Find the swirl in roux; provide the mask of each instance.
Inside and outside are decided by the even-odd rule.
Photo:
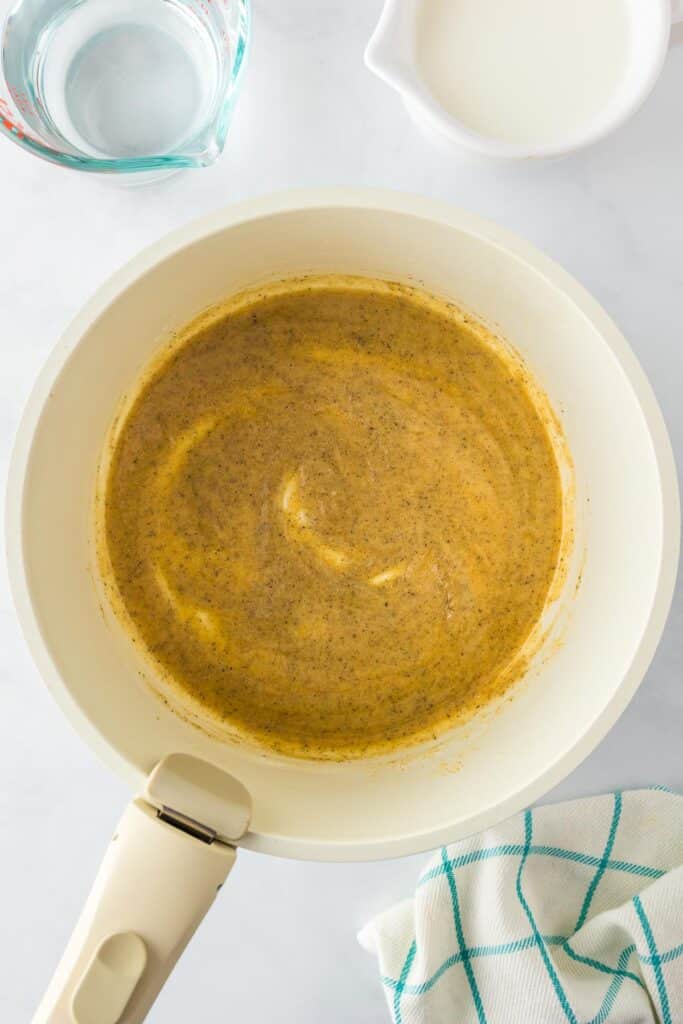
[[[104,528],[107,559],[125,615],[165,678],[205,716],[266,745],[294,755],[342,757],[386,749],[437,734],[504,690],[524,668],[523,646],[542,613],[558,562],[562,530],[562,488],[553,446],[524,369],[482,328],[453,307],[408,287],[359,278],[302,278],[252,293],[192,323],[145,377],[114,437],[106,482]]]

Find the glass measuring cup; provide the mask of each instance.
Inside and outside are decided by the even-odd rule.
[[[3,26],[0,68],[0,131],[24,149],[54,163],[80,170],[110,174],[138,172],[145,181],[181,168],[211,165],[223,149],[246,57],[250,24],[248,0],[19,0],[10,8]]]

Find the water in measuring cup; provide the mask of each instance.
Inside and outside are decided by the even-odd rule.
[[[92,157],[122,159],[166,154],[176,151],[203,130],[214,110],[221,71],[219,49],[206,20],[194,12],[191,5],[162,0],[81,0],[68,7],[61,7],[40,33],[32,63],[32,93],[40,101],[42,115],[56,133],[81,152]]]

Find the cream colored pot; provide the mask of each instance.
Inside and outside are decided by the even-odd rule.
[[[143,797],[128,808],[86,909],[35,1021],[105,1024],[140,1022],[234,859],[233,844],[282,856],[329,860],[379,858],[423,850],[482,829],[538,799],[594,748],[628,703],[645,672],[659,638],[672,595],[678,552],[679,514],[674,465],[664,424],[650,387],[620,332],[592,298],[558,266],[507,232],[451,207],[409,196],[374,191],[334,190],[273,196],[218,212],[171,235],[136,258],[99,290],[60,340],[30,399],[17,440],[9,483],[8,552],[17,609],[32,652],[51,691],[82,736]],[[139,679],[140,665],[127,638],[100,606],[92,575],[91,512],[97,466],[104,437],[126,391],[168,331],[232,292],[263,280],[307,272],[347,272],[415,282],[468,308],[517,347],[546,391],[561,420],[575,463],[577,535],[566,585],[558,599],[548,639],[511,700],[417,756],[341,764],[299,762],[210,738],[167,709]],[[191,759],[170,758],[148,782],[155,765],[176,753],[193,755],[223,770],[218,773]],[[246,787],[254,809],[248,831],[248,795],[230,776]]]

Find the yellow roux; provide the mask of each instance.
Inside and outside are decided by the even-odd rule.
[[[207,721],[290,755],[339,758],[386,750],[437,735],[504,691],[524,671],[531,636],[545,607],[561,553],[564,499],[547,409],[521,363],[481,326],[453,306],[409,287],[361,278],[330,276],[293,280],[245,294],[189,324],[145,375],[110,441],[100,512],[100,563],[116,608],[172,689]]]

